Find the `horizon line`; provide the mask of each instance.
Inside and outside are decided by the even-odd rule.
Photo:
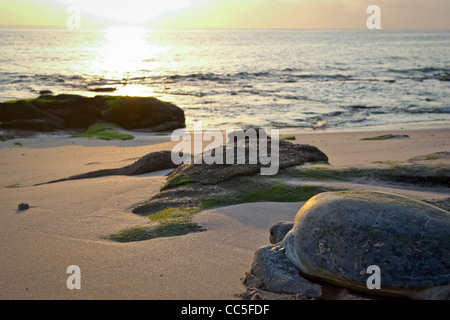
[[[357,30],[380,31],[384,30],[389,31],[450,31],[450,28],[385,28],[370,30],[364,27],[356,28],[357,27],[339,28],[330,28],[326,27],[322,28],[314,27],[313,28],[301,27],[296,28],[294,27],[189,27],[185,28],[175,27],[153,27],[140,25],[126,24],[109,25],[100,27],[96,27],[75,29],[70,29],[65,26],[59,25],[16,25],[0,24],[0,28],[31,28],[36,29],[40,28],[49,29],[64,29],[72,31],[80,31],[103,30],[112,27],[131,27],[142,28],[150,30],[313,30],[344,31]]]

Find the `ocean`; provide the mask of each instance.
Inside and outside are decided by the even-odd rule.
[[[188,129],[193,126],[194,121],[201,120],[204,129],[223,129],[261,127],[270,128],[323,129],[336,129],[419,122],[450,121],[450,31],[364,30],[152,30],[135,27],[115,27],[102,30],[69,30],[65,29],[0,27],[0,101],[38,97],[41,90],[50,90],[53,94],[70,93],[91,96],[103,94],[116,95],[153,96],[173,103],[184,109]]]

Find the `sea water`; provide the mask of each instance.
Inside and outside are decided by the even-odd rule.
[[[370,30],[153,30],[135,27],[114,27],[101,30],[80,30],[0,27],[0,101],[37,97],[42,90],[51,90],[53,94],[68,93],[91,96],[103,94],[118,95],[153,96],[173,103],[184,109],[188,128],[197,120],[202,121],[204,129],[223,129],[259,127],[274,128],[336,129],[390,124],[444,121],[450,121],[450,31]]]

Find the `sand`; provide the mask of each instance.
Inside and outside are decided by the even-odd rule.
[[[108,240],[109,235],[125,228],[146,223],[147,219],[130,212],[133,207],[157,193],[170,169],[134,177],[115,176],[63,182],[38,186],[34,184],[99,169],[121,167],[152,151],[171,150],[174,144],[168,136],[141,136],[132,141],[116,141],[108,142],[86,139],[56,138],[21,138],[0,143],[0,210],[0,275],[0,299],[214,299],[239,299],[235,295],[245,290],[241,280],[250,268],[254,253],[258,247],[269,244],[268,231],[272,224],[281,220],[292,220],[303,203],[254,203],[230,206],[201,212],[193,220],[207,230],[178,237],[161,238],[138,242],[118,243]],[[328,155],[331,164],[336,166],[365,164],[375,161],[403,161],[412,157],[442,151],[450,151],[450,125],[445,123],[435,128],[377,128],[369,130],[331,132],[285,132],[296,136],[295,142],[314,145]],[[69,290],[66,284],[69,275],[66,271],[70,265],[78,265],[81,271],[81,289]],[[387,133],[406,135],[410,137],[376,141],[363,141],[359,139]],[[30,209],[18,212],[17,207],[20,202],[29,202]],[[434,190],[412,190],[433,195]],[[446,190],[438,190],[435,195],[443,197]],[[13,142],[21,142],[24,146],[16,146]]]

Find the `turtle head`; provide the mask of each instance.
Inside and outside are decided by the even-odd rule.
[[[289,231],[291,230],[294,224],[295,223],[291,222],[281,221],[282,222],[278,222],[271,227],[270,230],[270,235],[269,239],[272,244],[275,244],[281,242]]]

